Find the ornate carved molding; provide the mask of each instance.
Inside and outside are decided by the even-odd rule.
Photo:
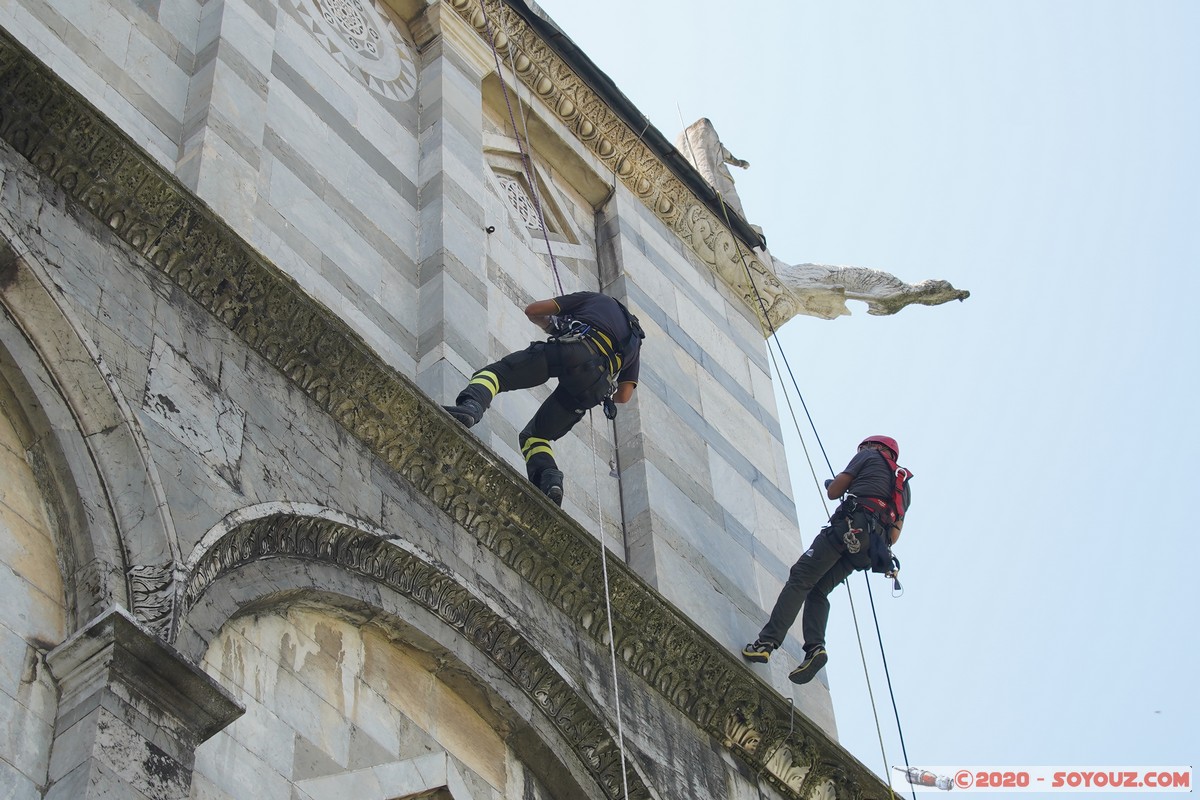
[[[489,29],[506,70],[511,62],[519,78],[574,135],[623,182],[626,187],[694,252],[759,318],[764,334],[769,330],[767,319],[777,328],[801,310],[788,290],[748,244],[738,241],[730,228],[699,199],[641,139],[641,132],[632,129],[502,0],[466,0],[445,0],[449,6],[487,42]]]
[[[160,638],[167,639],[174,619],[175,607],[179,592],[174,577],[175,565],[170,563],[161,565],[147,564],[137,564],[128,569],[127,578],[130,590],[130,602],[131,608],[139,622]]]
[[[342,320],[319,304],[235,234],[219,218],[78,95],[6,34],[0,31],[0,136],[34,165],[84,212],[103,224],[149,266],[166,277],[284,375],[316,404],[577,624],[599,645],[606,646],[600,553],[594,537],[549,502],[508,464],[485,449],[404,376],[384,364]],[[839,767],[831,779],[838,797],[884,798],[890,790],[712,639],[618,561],[609,561],[615,643],[621,663],[789,798],[807,797],[823,763]],[[303,545],[320,558],[344,560],[389,581],[376,544],[343,532],[322,537],[310,528]],[[282,540],[265,535],[237,539],[240,547],[282,546]],[[607,751],[590,756],[601,761],[612,757]],[[433,592],[434,583],[411,591]],[[791,786],[803,772],[800,790]]]

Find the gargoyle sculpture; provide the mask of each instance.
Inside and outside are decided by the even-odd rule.
[[[858,300],[868,304],[868,313],[874,315],[891,315],[910,304],[939,305],[954,300],[963,300],[970,296],[969,291],[957,289],[945,280],[927,280],[914,284],[909,284],[886,272],[867,268],[810,264],[788,265],[773,259],[775,274],[796,299],[804,314],[830,320],[850,313],[846,300]]]
[[[963,300],[970,296],[969,291],[957,289],[945,280],[926,280],[916,284],[909,284],[886,272],[868,268],[808,264],[790,265],[780,262],[764,250],[759,250],[759,258],[773,270],[794,301],[799,313],[826,319],[850,314],[845,301],[858,300],[866,303],[871,315],[891,315],[910,304],[937,305],[953,300]],[[735,157],[721,141],[710,119],[702,118],[685,129],[676,139],[675,146],[709,184],[716,189],[729,207],[737,211],[744,219],[745,215],[727,164],[747,169],[750,163]]]

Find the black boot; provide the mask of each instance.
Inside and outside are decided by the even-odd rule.
[[[485,411],[484,407],[477,401],[471,398],[462,398],[456,406],[442,406],[448,413],[469,429],[480,421]]]
[[[558,469],[548,468],[543,470],[539,480],[539,487],[547,496],[552,502],[561,507],[564,493],[563,489],[564,473]]]
[[[805,647],[806,657],[789,675],[789,680],[796,684],[804,684],[812,680],[816,674],[828,661],[827,651],[823,645],[814,645]]]

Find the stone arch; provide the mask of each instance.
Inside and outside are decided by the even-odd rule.
[[[129,609],[147,628],[161,635],[169,626],[174,609],[179,548],[161,484],[138,423],[117,384],[45,268],[4,219],[0,221],[0,379],[6,381],[14,410],[22,416],[28,436],[26,445],[58,535],[72,631],[115,604]]]
[[[0,765],[0,784],[6,788],[5,797],[34,797],[47,782],[54,719],[58,703],[58,689],[45,666],[45,654],[66,637],[69,618],[57,537],[50,522],[45,495],[36,474],[39,470],[27,455],[33,434],[6,377],[0,369],[0,598],[0,658],[5,666],[0,670]],[[0,362],[6,362],[2,348]]]
[[[405,645],[423,652],[497,717],[506,741],[523,763],[540,766],[535,773],[558,797],[615,798],[624,796],[619,742],[596,706],[525,634],[510,616],[471,589],[468,582],[403,539],[327,510],[319,515],[301,517],[285,512],[272,513],[233,525],[194,560],[183,594],[180,624],[174,644],[185,657],[200,663],[225,626],[240,616],[281,609],[301,603],[318,603],[352,619],[380,626]],[[654,795],[627,755],[628,797],[648,800]]]

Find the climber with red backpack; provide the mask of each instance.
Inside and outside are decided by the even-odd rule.
[[[910,499],[909,481],[912,473],[897,464],[899,449],[895,439],[885,436],[869,436],[861,442],[855,456],[841,473],[824,483],[830,500],[845,498],[808,549],[792,567],[768,620],[755,641],[743,647],[742,656],[751,662],[766,663],[773,651],[779,647],[803,606],[802,627],[805,657],[789,675],[791,682],[799,684],[808,683],[829,659],[824,644],[829,611],[828,594],[854,571],[868,569],[894,577],[899,565],[889,549],[898,540]]]

